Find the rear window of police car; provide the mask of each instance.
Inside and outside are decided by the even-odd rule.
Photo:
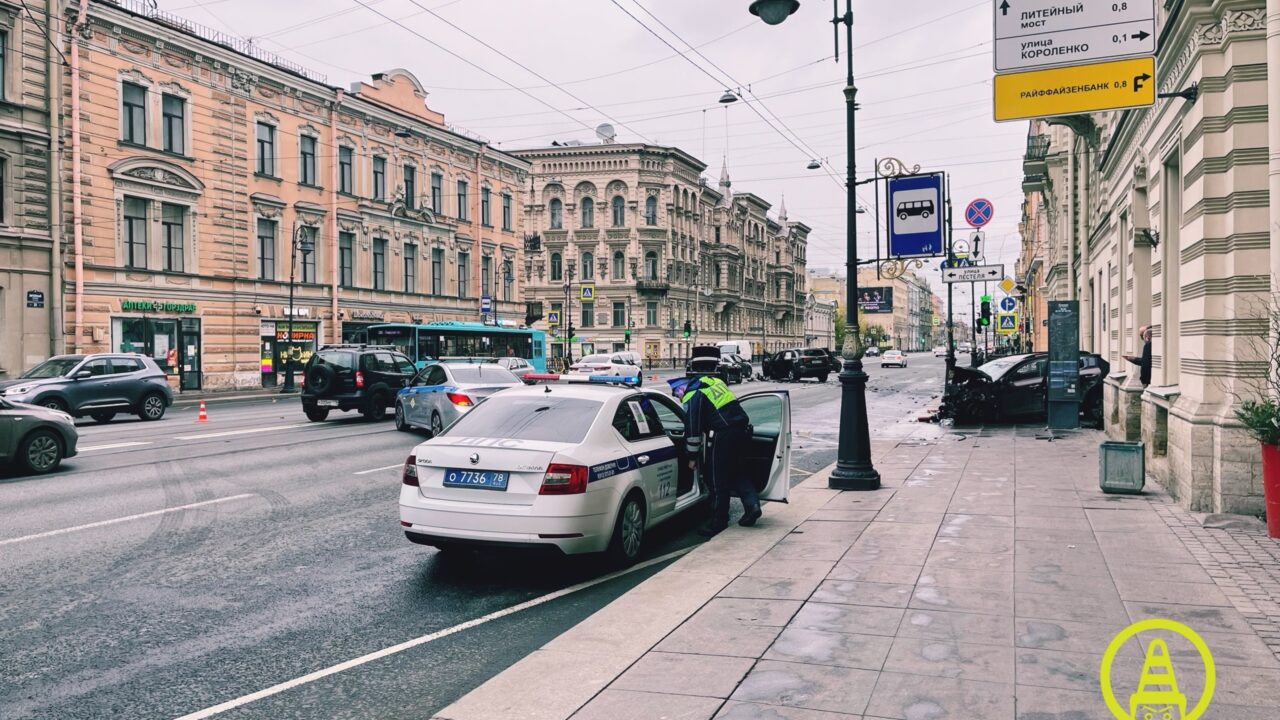
[[[579,443],[584,439],[602,406],[601,402],[579,398],[545,397],[513,397],[481,403],[464,415],[446,431],[451,436]]]

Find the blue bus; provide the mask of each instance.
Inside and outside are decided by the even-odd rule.
[[[472,322],[450,321],[438,321],[425,324],[393,323],[370,326],[367,330],[368,344],[394,346],[421,367],[430,361],[446,358],[495,358],[513,356],[525,359],[539,372],[546,372],[546,341],[544,332],[536,329],[495,326]]]

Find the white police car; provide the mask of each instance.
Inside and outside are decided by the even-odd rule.
[[[400,521],[409,541],[444,549],[460,545],[533,546],[554,547],[567,554],[607,551],[622,563],[637,559],[647,530],[703,501],[708,494],[694,471],[689,469],[683,439],[685,419],[682,406],[666,394],[617,383],[617,378],[596,377],[590,382],[569,382],[518,387],[498,392],[469,411],[439,435],[419,445],[405,463],[400,499]],[[790,486],[790,406],[787,392],[757,392],[738,397],[753,426],[751,443],[742,454],[742,471],[750,473],[764,500],[786,501]],[[536,374],[532,379],[547,380],[558,376]]]

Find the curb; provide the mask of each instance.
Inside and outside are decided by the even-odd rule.
[[[269,399],[293,399],[299,397],[299,393],[282,393],[278,391],[252,392],[234,395],[210,395],[192,396],[184,397],[180,395],[174,398],[173,407],[188,406],[194,406],[203,401],[207,403],[220,402],[247,401]]]
[[[765,554],[839,492],[825,487],[834,463],[794,486],[788,505],[770,505],[763,519],[753,529],[730,527],[537,650],[533,652],[433,716],[433,720],[567,720]]]

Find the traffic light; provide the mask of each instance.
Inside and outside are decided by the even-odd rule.
[[[983,295],[981,298],[980,324],[984,327],[991,325],[991,307],[992,297],[989,295]]]
[[[690,321],[686,320],[683,326],[683,337],[686,338],[690,337],[691,333],[691,325]]]
[[[569,342],[573,342],[575,335],[575,330],[571,323],[567,327],[566,337]]]
[[[630,328],[628,328],[624,330],[624,339],[628,342],[630,341],[632,332]]]

